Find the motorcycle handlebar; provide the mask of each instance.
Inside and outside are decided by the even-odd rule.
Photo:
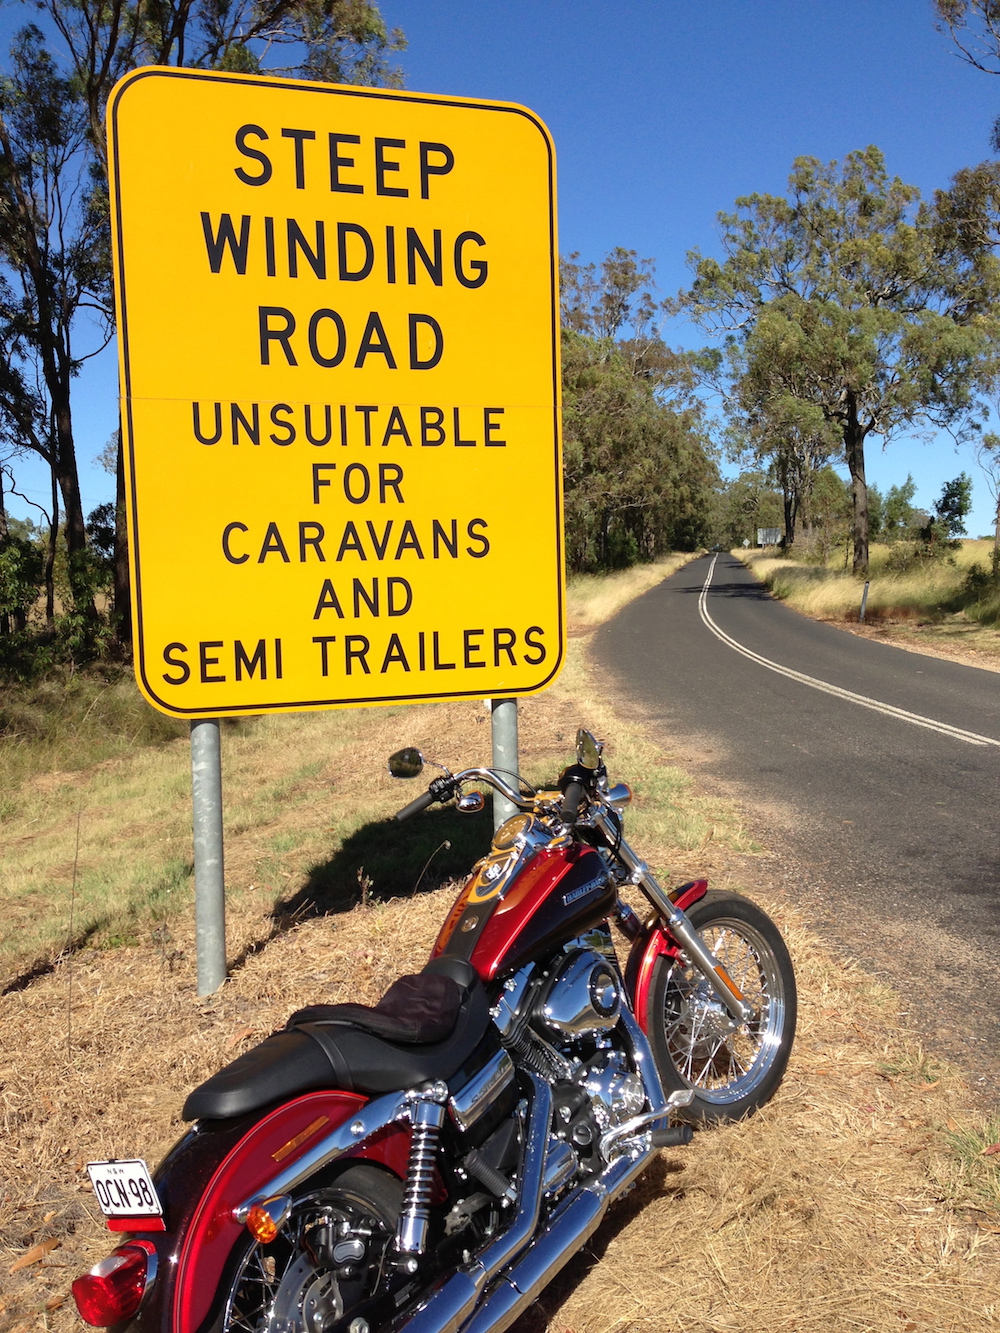
[[[531,802],[509,787],[492,769],[474,768],[437,778],[428,790],[394,815],[396,821],[401,822],[410,818],[424,810],[436,801],[444,801],[454,794],[461,782],[476,778],[484,780],[520,809],[525,810],[531,808]]]
[[[397,822],[402,822],[416,815],[433,804],[437,798],[429,789],[395,814],[394,818]]]
[[[491,769],[483,768],[470,768],[454,775],[454,780],[456,784],[473,779],[479,779],[485,781],[509,801],[522,810],[531,810],[533,802],[531,798],[526,798],[521,794],[513,789]]]
[[[453,795],[461,783],[473,779],[484,780],[520,810],[531,810],[532,801],[510,787],[494,770],[485,768],[471,768],[458,773],[436,778],[428,790],[394,815],[395,821],[402,822],[420,813],[436,801],[445,801]],[[587,786],[572,779],[565,788],[562,809],[562,816],[565,822],[572,825],[577,819],[581,803],[588,792]]]
[[[568,824],[573,825],[577,818],[581,802],[586,794],[586,789],[580,782],[572,781],[567,785],[564,795],[562,814],[563,820]]]

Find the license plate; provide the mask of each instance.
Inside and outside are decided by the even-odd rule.
[[[144,1160],[135,1159],[92,1162],[87,1164],[87,1170],[103,1213],[108,1217],[142,1217],[161,1216],[163,1210]]]

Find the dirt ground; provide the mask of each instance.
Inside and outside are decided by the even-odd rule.
[[[515,1333],[925,1333],[971,1333],[1000,1328],[1000,1219],[993,1198],[961,1174],[950,1142],[969,1121],[969,1090],[957,1072],[927,1054],[899,1022],[900,998],[821,944],[767,876],[767,862],[721,831],[693,845],[642,843],[643,853],[681,878],[707,873],[719,886],[746,886],[776,916],[791,946],[800,990],[800,1029],[786,1081],[768,1108],[742,1125],[699,1133],[689,1148],[665,1153],[518,1325]],[[273,896],[245,894],[230,927],[231,978],[216,996],[199,1000],[193,982],[193,918],[185,909],[163,934],[124,947],[81,951],[0,1000],[0,1118],[4,1147],[0,1173],[0,1333],[66,1333],[81,1328],[68,1295],[69,1282],[116,1243],[104,1229],[83,1168],[88,1159],[137,1154],[154,1162],[184,1129],[178,1116],[187,1090],[285,1021],[290,1011],[310,1001],[376,1000],[395,975],[423,963],[455,886],[413,893],[408,885],[360,903],[362,874],[356,898],[274,925]],[[521,720],[523,763],[556,764],[581,722],[608,736],[610,761],[630,751],[655,767],[648,743],[578,684],[524,703]],[[453,704],[420,711],[420,736],[413,735],[413,713],[380,717],[337,757],[344,771],[375,774],[372,757],[414,741],[447,758],[482,752],[482,705]],[[232,839],[229,873],[252,883],[255,856],[250,832]],[[372,776],[375,804],[383,817],[401,803],[386,778]]]

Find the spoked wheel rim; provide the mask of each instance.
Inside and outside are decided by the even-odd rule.
[[[697,970],[678,961],[669,970],[664,997],[663,1033],[669,1055],[678,1075],[704,1101],[726,1106],[752,1096],[767,1077],[780,1054],[788,1000],[783,978],[770,945],[752,925],[733,918],[720,917],[707,924],[698,933],[754,1008],[754,1018],[740,1026],[730,1016],[707,981]]]
[[[232,1277],[222,1319],[221,1333],[321,1333],[376,1293],[385,1275],[385,1257],[394,1232],[391,1224],[370,1201],[349,1191],[330,1189],[299,1200],[284,1230],[269,1244],[252,1243],[238,1261]],[[337,1241],[318,1243],[321,1228],[333,1226]],[[342,1250],[346,1266],[336,1267],[329,1254]],[[363,1251],[363,1260],[352,1268],[350,1261]]]

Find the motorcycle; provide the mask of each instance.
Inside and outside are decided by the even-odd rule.
[[[72,1285],[79,1313],[90,1325],[178,1333],[502,1333],[531,1303],[663,1148],[684,1145],[697,1125],[746,1117],[775,1093],[787,1064],[796,1023],[796,986],[789,954],[774,923],[749,899],[693,881],[667,892],[624,838],[622,814],[632,795],[625,783],[610,784],[600,742],[581,729],[575,758],[553,790],[534,790],[519,779],[487,767],[441,773],[394,818],[401,821],[453,798],[461,811],[481,811],[489,786],[513,807],[451,908],[423,971],[397,979],[377,1004],[312,1005],[190,1093],[182,1115],[194,1123],[151,1177],[140,1160],[93,1163],[88,1168],[110,1229],[127,1233],[118,1249]],[[393,776],[415,778],[426,766],[420,751],[405,748],[389,760]],[[621,896],[630,886],[644,895],[653,910],[644,921]],[[629,950],[622,970],[612,940],[612,922],[623,932]]]

